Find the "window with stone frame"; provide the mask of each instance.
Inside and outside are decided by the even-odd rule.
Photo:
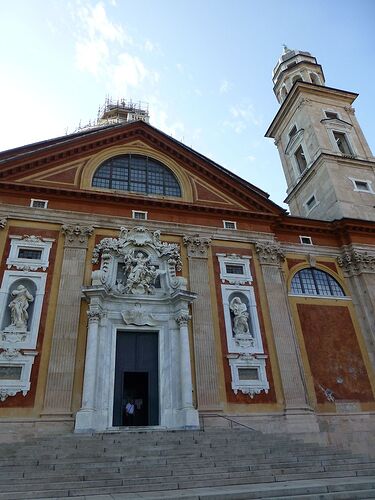
[[[293,277],[291,284],[291,293],[299,295],[316,295],[328,297],[345,297],[345,294],[340,284],[327,272],[314,268],[306,268],[297,272]]]
[[[345,155],[349,155],[352,156],[353,154],[348,141],[345,133],[337,131],[332,131],[337,146],[340,152]]]
[[[296,150],[294,154],[294,156],[296,160],[300,174],[303,174],[304,172],[307,168],[307,163],[306,159],[302,146],[300,145]]]

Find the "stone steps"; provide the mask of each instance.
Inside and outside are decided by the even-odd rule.
[[[336,448],[296,442],[281,436],[263,436],[249,430],[222,429],[209,431],[139,432],[85,436],[70,435],[63,438],[45,438],[7,445],[0,449],[0,500],[77,497],[101,500],[105,498],[174,498],[200,498],[238,498],[233,495],[251,495],[257,491],[259,496],[243,496],[239,498],[290,498],[301,487],[301,497],[317,493],[317,498],[338,498],[341,493],[346,495],[348,491],[361,491],[365,494],[364,498],[375,498],[375,461],[367,457],[357,456]],[[346,484],[348,489],[328,490],[327,480],[331,489]],[[226,487],[231,493],[222,493]],[[306,481],[315,482],[306,486]]]

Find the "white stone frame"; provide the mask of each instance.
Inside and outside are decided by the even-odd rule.
[[[221,284],[222,301],[224,310],[225,324],[228,352],[231,353],[263,353],[264,351],[261,335],[256,303],[254,290],[252,286]],[[254,340],[250,346],[248,341],[244,341],[236,340],[233,334],[232,327],[231,311],[229,305],[229,297],[234,293],[241,294],[247,298],[249,306],[249,321],[253,330]]]
[[[88,314],[89,319],[83,389],[82,406],[76,416],[75,432],[101,431],[113,428],[113,408],[115,373],[117,331],[152,331],[158,333],[159,359],[159,426],[166,428],[199,428],[198,412],[192,405],[192,372],[188,332],[189,306],[197,296],[186,289],[186,278],[176,276],[176,269],[180,270],[181,263],[178,244],[161,242],[160,231],[152,231],[140,226],[129,230],[121,228],[119,238],[104,238],[95,248],[93,254],[93,263],[101,261],[101,269],[92,272],[92,285],[84,288],[83,293],[90,304]],[[119,263],[124,262],[125,256],[130,255],[135,251],[146,252],[152,259],[151,263],[159,266],[161,281],[161,289],[155,289],[149,293],[138,289],[125,291],[116,285],[116,271]]]
[[[8,307],[9,291],[13,283],[21,279],[26,279],[32,281],[36,287],[36,292],[34,298],[32,319],[30,324],[28,325],[27,332],[7,332],[3,330],[0,331],[0,348],[35,349],[36,347],[39,329],[41,313],[43,304],[47,274],[40,272],[30,272],[26,273],[22,271],[12,271],[5,271],[4,274],[0,291],[0,320],[2,324],[6,308]]]
[[[247,355],[242,355],[238,356],[231,354],[227,356],[231,370],[232,380],[231,388],[236,395],[239,391],[250,396],[252,398],[257,394],[259,394],[264,391],[267,394],[269,390],[269,384],[266,373],[266,363],[267,355],[259,355],[255,356]],[[258,371],[258,380],[239,380],[239,368],[256,368]]]
[[[43,209],[47,209],[49,200],[41,199],[35,199],[31,198],[30,201],[30,207],[33,208]],[[46,204],[42,207],[36,207],[32,204],[35,202],[42,202]]]
[[[311,237],[309,236],[303,235],[299,235],[300,243],[304,245],[313,245],[313,242]],[[304,238],[310,240],[307,242],[302,240],[304,239]]]
[[[30,236],[26,235],[22,236],[16,235],[10,235],[10,252],[6,264],[9,270],[13,266],[20,270],[29,271],[36,271],[41,268],[44,272],[49,267],[49,256],[52,244],[56,240],[49,238],[42,238],[39,236]],[[30,259],[18,258],[19,249],[41,250],[42,252],[40,259]]]
[[[136,210],[132,210],[132,219],[143,221],[148,219],[148,211]],[[137,213],[145,215],[144,216],[143,218],[138,218],[134,215]]]
[[[371,194],[375,194],[375,193],[372,186],[372,181],[371,181],[364,179],[352,178],[354,177],[347,177],[352,181],[353,185],[353,190],[356,192],[366,193]],[[356,184],[356,182],[362,182],[367,184],[369,188],[368,190],[358,188]]]
[[[237,222],[235,221],[223,220],[223,228],[227,230],[237,230]],[[227,227],[226,225],[227,223],[235,225],[233,226],[235,227]]]
[[[354,141],[351,138],[353,127],[352,125],[344,121],[340,118],[336,119],[332,119],[325,121],[325,125],[332,147],[333,151],[342,156],[356,157],[358,154],[353,144]],[[334,132],[338,132],[344,134],[350,150],[351,154],[347,155],[343,154],[338,147],[334,136]]]
[[[222,282],[227,281],[232,284],[240,284],[251,283],[253,279],[251,273],[250,266],[250,262],[251,256],[244,256],[236,254],[225,254],[219,253],[215,255],[219,258],[218,259],[220,267],[220,278]],[[244,272],[243,274],[237,274],[227,273],[226,268],[226,264],[233,265],[239,265],[243,266]]]
[[[26,352],[23,354],[14,348],[9,350],[5,350],[0,353],[0,366],[12,366],[17,367],[21,366],[21,376],[19,380],[5,380],[7,379],[0,380],[0,400],[3,401],[10,396],[14,396],[21,391],[24,397],[30,389],[31,382],[30,381],[31,371],[37,352]]]

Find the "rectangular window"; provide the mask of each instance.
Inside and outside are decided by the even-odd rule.
[[[24,248],[20,248],[18,252],[18,258],[23,259],[27,259],[40,260],[42,256],[42,250]]]
[[[310,245],[314,244],[312,242],[312,238],[308,236],[300,236],[300,242],[303,244]]]
[[[329,111],[325,111],[325,114],[328,119],[338,119],[339,117],[337,113]]]
[[[354,183],[357,190],[360,191],[371,192],[371,190],[370,186],[368,182],[364,181],[355,180]]]
[[[133,210],[132,213],[132,218],[134,219],[143,220],[147,220],[148,212],[144,211],[137,211]]]
[[[31,199],[30,206],[30,207],[37,208],[47,208],[48,202],[48,200],[35,199]]]
[[[296,151],[294,155],[298,165],[299,170],[301,174],[306,170],[307,166],[307,164],[304,152],[302,148],[302,146],[299,146]]]
[[[259,380],[259,376],[258,369],[256,368],[238,368],[238,373],[239,379],[240,381],[245,380]]]
[[[350,148],[345,134],[341,132],[332,131],[338,148],[341,153],[345,155],[352,155],[352,152]]]
[[[315,196],[316,195],[313,195],[307,200],[306,205],[307,209],[310,210],[314,207],[317,203]]]
[[[4,366],[0,366],[0,380],[21,380],[22,366],[10,366],[2,365]]]
[[[242,265],[230,264],[226,264],[226,273],[228,274],[232,274],[243,275],[244,273],[244,268]]]
[[[236,222],[232,221],[225,221],[224,219],[223,224],[224,228],[227,229],[236,230],[237,228]]]

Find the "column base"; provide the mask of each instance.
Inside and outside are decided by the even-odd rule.
[[[183,428],[190,428],[194,429],[200,427],[198,411],[195,408],[191,407],[189,408],[184,408],[180,410],[179,411],[179,425]]]

